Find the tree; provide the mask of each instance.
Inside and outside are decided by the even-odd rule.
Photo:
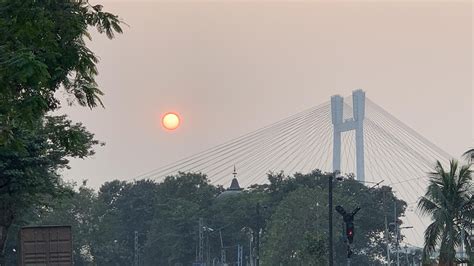
[[[214,230],[211,234],[211,250],[211,257],[221,258],[221,247],[220,236],[222,233],[222,243],[226,252],[226,262],[231,263],[237,261],[237,253],[234,247],[238,244],[242,246],[245,254],[250,259],[256,258],[257,235],[261,228],[265,228],[265,221],[270,214],[268,211],[269,199],[264,192],[252,191],[240,191],[239,193],[227,195],[221,195],[216,198],[213,203],[208,209],[207,221]],[[252,246],[253,248],[252,254],[247,253]],[[259,208],[259,212],[257,214],[257,208]]]
[[[146,241],[146,237],[153,219],[157,202],[156,199],[158,192],[158,184],[150,180],[141,180],[131,183],[116,180],[114,181],[105,183],[99,190],[97,203],[93,213],[95,224],[91,241],[91,253],[95,261],[99,265],[129,265],[133,263],[134,253],[134,243],[135,231],[138,231],[139,245],[143,246]]]
[[[208,220],[209,209],[221,189],[211,185],[206,175],[199,173],[183,173],[181,172],[176,175],[166,177],[164,181],[159,184],[157,192],[157,200],[155,203],[155,212],[150,227],[145,245],[144,260],[147,265],[173,265],[181,263],[184,265],[191,264],[195,259],[195,253],[198,234],[198,221],[200,217]]]
[[[272,174],[269,177],[270,184],[255,186],[255,189],[266,191],[269,195],[272,213],[264,232],[264,264],[273,265],[277,262],[284,260],[286,264],[293,265],[300,263],[304,265],[316,265],[325,258],[318,257],[327,247],[328,222],[327,195],[327,178],[321,171],[317,170],[307,174],[298,173],[293,176],[286,176],[282,173]],[[393,203],[397,201],[397,214],[401,216],[405,211],[406,203],[396,198],[389,187],[385,187],[370,189],[348,176],[344,181],[335,182],[333,197],[335,205],[341,205],[348,210],[352,210],[359,206],[363,208],[355,217],[354,223],[356,232],[353,246],[354,255],[352,260],[355,265],[381,265],[386,249],[386,244],[383,238],[385,226],[385,215],[389,221],[395,219],[392,209]],[[345,264],[346,252],[345,236],[341,233],[343,225],[342,218],[335,212],[333,223],[335,257],[335,264],[340,265]],[[389,233],[393,236],[394,232]]]
[[[53,199],[70,194],[69,190],[60,178],[58,171],[68,167],[68,158],[84,158],[94,154],[92,147],[100,142],[80,124],[74,124],[64,116],[47,117],[35,123],[35,129],[15,129],[15,136],[23,142],[21,149],[11,149],[6,146],[0,146],[0,228],[1,232],[0,247],[0,264],[4,255],[5,242],[12,224],[19,221],[23,215],[33,211],[37,207],[48,206]]]
[[[279,261],[284,261],[289,265],[323,265],[327,255],[328,214],[327,203],[328,198],[327,189],[327,176],[319,170],[306,174],[297,173],[293,176],[286,176],[282,173],[270,174],[269,179],[270,183],[253,188],[268,193],[270,198],[272,213],[265,230],[264,241],[264,253],[263,264],[273,265]],[[397,200],[389,188],[385,187],[370,190],[348,175],[343,182],[334,182],[334,190],[333,197],[335,205],[342,205],[346,208],[351,210],[359,206],[363,207],[361,211],[355,218],[356,234],[354,244],[355,255],[353,259],[354,264],[363,265],[374,265],[381,264],[381,259],[385,245],[381,235],[384,230],[384,218],[393,219],[393,212],[387,211],[388,205],[396,200],[399,207],[399,214],[403,213],[406,205],[403,201]],[[335,264],[344,264],[346,255],[345,237],[341,234],[342,219],[336,213],[333,222],[335,257]]]
[[[93,214],[94,207],[96,206],[97,196],[94,190],[86,186],[88,181],[83,181],[83,183],[79,188],[75,189],[75,185],[70,185],[71,192],[71,196],[61,197],[56,200],[47,208],[41,209],[38,213],[38,217],[32,218],[30,222],[39,225],[55,225],[59,224],[70,225],[72,229],[73,241],[73,253],[74,265],[81,266],[90,265],[93,260],[91,252],[91,239],[94,234],[94,230],[96,222],[96,218]]]
[[[321,265],[325,264],[327,251],[327,247],[325,242],[322,238],[324,230],[327,226],[327,218],[322,218],[323,214],[322,206],[327,205],[327,192],[325,195],[321,188],[309,189],[311,188],[300,188],[289,193],[280,203],[271,217],[265,241],[264,255],[262,260],[265,265],[278,265],[281,263],[285,265]]]
[[[17,142],[14,130],[18,127],[32,127],[34,123],[49,111],[54,111],[60,107],[60,102],[55,93],[60,89],[64,89],[67,95],[71,96],[70,100],[91,108],[103,104],[100,98],[102,94],[95,81],[97,71],[96,64],[99,60],[95,55],[86,45],[85,39],[91,39],[88,26],[95,27],[99,33],[105,32],[108,38],[113,38],[115,32],[122,33],[118,16],[102,11],[102,5],[92,5],[86,0],[73,1],[69,0],[38,1],[32,0],[0,0],[0,126],[0,145]]]
[[[439,247],[439,261],[440,265],[454,265],[456,258],[455,248],[460,246],[463,240],[467,249],[470,249],[468,238],[469,233],[466,229],[470,227],[474,217],[474,203],[471,172],[470,165],[459,166],[457,161],[450,160],[450,168],[447,172],[439,161],[436,163],[435,171],[431,173],[428,187],[425,194],[418,202],[418,207],[423,215],[430,215],[432,222],[425,231],[423,256],[426,258],[435,251]],[[464,235],[464,240],[460,237]]]
[[[155,216],[152,222],[150,230],[147,235],[147,241],[145,244],[144,260],[146,265],[190,265],[195,259],[195,253],[198,236],[198,219],[203,217],[203,211],[199,205],[194,202],[179,198],[170,198],[165,203],[161,203],[157,209]]]
[[[56,92],[63,88],[70,101],[92,108],[102,104],[100,97],[102,93],[95,82],[97,57],[86,45],[85,40],[92,38],[88,31],[90,26],[112,38],[115,33],[122,33],[119,18],[115,15],[102,11],[102,5],[90,5],[87,0],[58,0],[46,1],[24,0],[0,0],[0,266],[4,259],[5,242],[12,224],[19,220],[26,210],[49,204],[48,198],[55,198],[66,192],[58,173],[59,169],[67,167],[69,157],[85,158],[92,154],[92,146],[98,143],[82,125],[73,123],[64,117],[53,117],[46,114],[61,108]]]

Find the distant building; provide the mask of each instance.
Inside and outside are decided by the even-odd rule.
[[[230,187],[229,187],[223,192],[217,196],[218,199],[223,198],[230,196],[237,195],[241,193],[243,189],[240,186],[238,181],[236,177],[237,175],[235,165],[233,174],[234,178],[232,179]]]

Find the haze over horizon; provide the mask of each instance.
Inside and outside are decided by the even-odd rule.
[[[87,178],[90,185],[96,188],[106,181],[117,179],[130,180],[143,173],[264,126],[326,101],[334,94],[349,95],[352,90],[359,88],[364,89],[368,97],[451,155],[457,157],[474,143],[474,100],[472,81],[472,2],[447,3],[405,2],[378,3],[372,2],[281,2],[277,3],[261,2],[165,2],[105,1],[103,8],[117,14],[131,27],[124,27],[124,34],[111,41],[102,36],[94,35],[91,47],[100,58],[98,83],[106,94],[103,98],[106,108],[87,111],[82,108],[65,106],[63,111],[76,121],[81,121],[107,146],[98,148],[94,158],[73,161],[71,170],[65,171],[65,176],[78,182]],[[168,111],[179,111],[183,120],[182,126],[172,133],[163,131],[159,123],[160,115]]]

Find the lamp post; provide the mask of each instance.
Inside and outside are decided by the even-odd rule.
[[[342,177],[338,175],[340,171],[335,171],[333,172],[325,175],[328,179],[328,233],[329,231],[328,238],[328,247],[329,245],[328,260],[329,266],[333,266],[333,185],[334,179],[335,177],[337,181],[341,181]]]
[[[399,266],[400,266],[400,255],[399,257],[400,249],[400,235],[401,229],[411,229],[414,227],[412,226],[408,226],[400,227],[400,225],[398,221],[389,224],[392,225],[395,227],[396,241],[396,245],[397,261],[396,265]],[[396,216],[395,217],[396,219]]]
[[[329,234],[328,238],[329,247],[328,258],[329,266],[333,266],[333,180],[335,173],[328,175],[328,214],[329,220],[328,218],[329,224],[328,222],[329,230]]]
[[[264,214],[267,209],[269,207],[264,205],[262,206],[259,201],[258,203],[257,201],[256,208],[256,222],[257,230],[255,236],[255,263],[256,266],[260,266],[260,234],[262,230],[262,228],[264,224],[264,218],[262,215],[262,207]]]
[[[261,228],[260,217],[260,203],[258,202],[256,206],[257,223],[256,242],[256,266],[259,266],[260,264],[260,232]]]

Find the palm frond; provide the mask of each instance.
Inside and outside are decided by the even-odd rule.
[[[438,204],[432,201],[428,198],[424,196],[420,198],[417,208],[419,209],[422,215],[430,215],[434,214],[434,212],[439,210],[442,208]]]
[[[453,159],[454,160],[450,160],[450,170],[449,175],[448,177],[452,179],[452,178],[456,176],[456,174],[458,167],[458,163],[457,161]]]
[[[471,185],[472,177],[472,170],[470,169],[470,165],[463,165],[460,170],[458,176],[458,182],[457,180],[458,189],[462,189],[463,188],[468,187]]]
[[[474,163],[474,148],[472,148],[468,150],[462,155],[469,163]]]
[[[435,221],[429,225],[425,231],[424,238],[425,243],[424,246],[424,251],[422,252],[428,256],[435,251],[435,249],[438,243],[441,238],[441,234],[443,229],[443,225],[436,221]]]

